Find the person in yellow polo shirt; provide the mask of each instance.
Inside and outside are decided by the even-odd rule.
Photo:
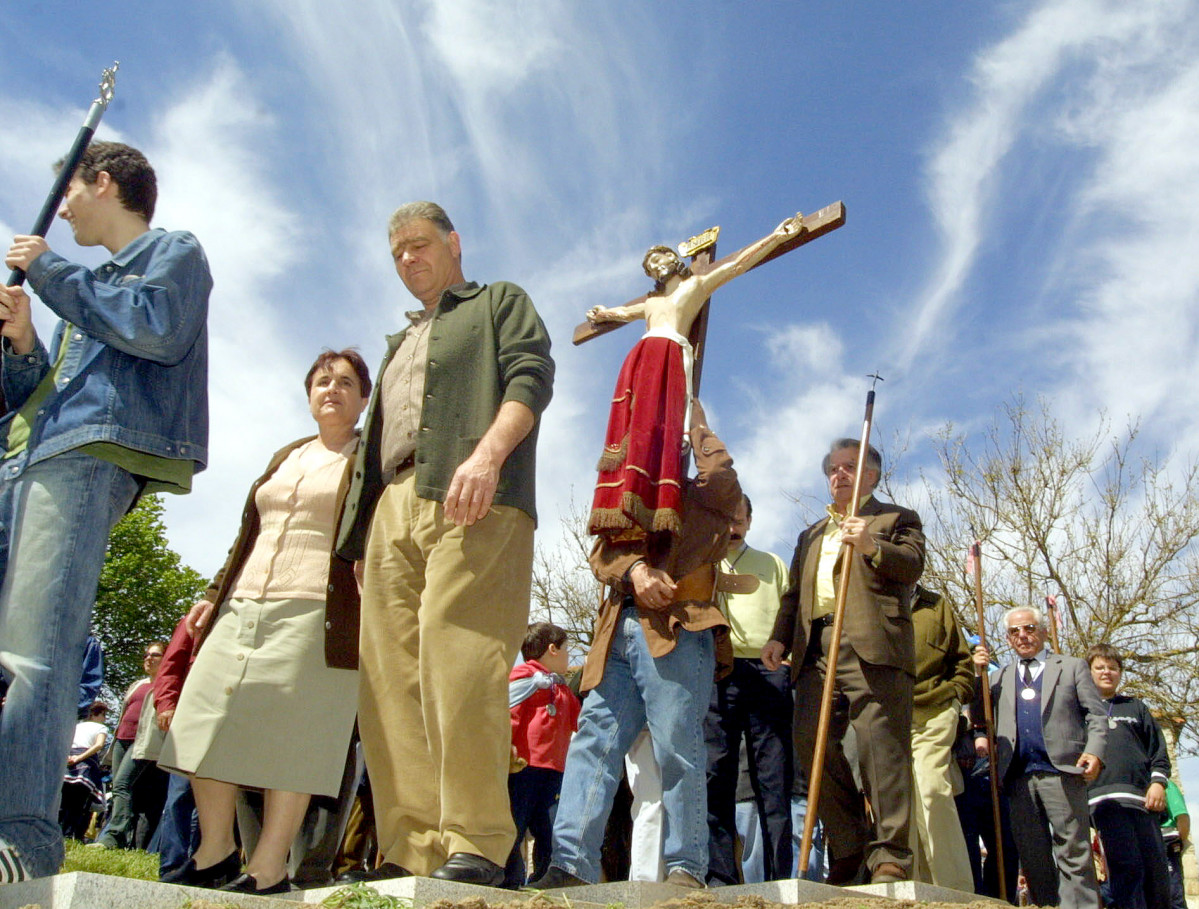
[[[730,885],[742,883],[734,848],[737,839],[736,808],[740,745],[745,739],[750,766],[749,776],[765,829],[763,880],[776,880],[790,876],[793,853],[790,800],[793,782],[792,729],[793,702],[788,667],[767,670],[759,656],[770,635],[788,582],[786,566],[776,554],[752,548],[744,541],[752,523],[752,503],[744,496],[731,526],[729,546],[721,567],[723,573],[752,577],[756,582],[752,591],[725,594],[722,606],[729,621],[734,660],[732,673],[717,682],[703,727],[708,755],[709,882]]]

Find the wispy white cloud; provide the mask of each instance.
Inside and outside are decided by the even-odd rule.
[[[1062,264],[1063,283],[1076,294],[1077,305],[1065,321],[1073,342],[1066,350],[1074,374],[1064,402],[1083,425],[1093,424],[1095,407],[1103,406],[1118,423],[1130,417],[1142,420],[1151,436],[1193,452],[1199,442],[1199,370],[1194,355],[1199,336],[1199,201],[1199,162],[1191,152],[1199,144],[1199,31],[1165,15],[1136,42],[1109,57],[1090,82],[1087,106],[1063,121],[1062,130],[1071,140],[1098,148],[1098,164],[1080,192],[1074,214],[1068,264]],[[1184,62],[1168,50],[1189,49]]]
[[[215,282],[209,313],[210,385],[210,469],[196,477],[194,494],[184,497],[165,496],[169,537],[184,559],[202,572],[214,572],[235,532],[242,493],[276,447],[310,429],[300,381],[314,351],[289,346],[280,316],[287,306],[279,291],[283,274],[296,262],[302,237],[295,215],[283,205],[265,152],[274,123],[259,107],[247,75],[229,58],[220,58],[178,89],[176,102],[140,135],[122,135],[103,125],[99,137],[130,142],[142,148],[156,168],[161,196],[154,226],[193,231],[205,247]],[[78,113],[0,98],[0,115],[22,122],[22,143],[5,143],[0,151],[0,210],[35,212],[52,178],[48,164],[62,156],[78,128]],[[108,257],[106,250],[76,248],[60,227],[50,233],[51,245],[73,260],[95,265]],[[39,334],[48,339],[57,318],[44,307],[35,304],[34,315]],[[18,232],[13,226],[0,224],[2,236]]]
[[[1177,12],[1178,2],[1123,4],[1094,0],[1055,0],[1034,8],[1009,35],[977,56],[970,75],[973,92],[960,111],[948,120],[943,137],[932,147],[927,168],[927,192],[941,247],[912,314],[902,344],[901,366],[905,369],[927,352],[931,341],[941,342],[955,310],[962,304],[961,294],[977,262],[980,246],[999,221],[1005,182],[1014,176],[1005,165],[1012,150],[1033,140],[1054,112],[1078,100],[1073,87],[1079,70],[1086,71],[1109,53],[1139,39],[1156,18]]]
[[[246,73],[233,60],[222,56],[190,84],[179,86],[178,100],[153,123],[142,147],[159,172],[161,200],[155,223],[168,229],[188,229],[197,235],[206,250],[214,280],[209,316],[211,456],[208,470],[196,477],[193,495],[165,499],[172,541],[186,559],[203,573],[215,571],[235,533],[244,491],[260,472],[270,453],[291,439],[313,431],[302,388],[302,376],[323,342],[295,343],[287,320],[295,287],[285,276],[312,245],[295,211],[289,209],[269,152],[276,123],[263,108]],[[319,328],[308,335],[319,338]]]
[[[391,208],[412,198],[432,198],[446,206],[462,235],[465,273],[478,281],[514,280],[528,290],[551,331],[558,368],[553,401],[540,430],[538,487],[544,529],[571,498],[588,499],[611,388],[620,359],[639,333],[637,327],[578,349],[569,345],[571,330],[592,303],[614,304],[647,290],[639,265],[644,247],[663,238],[651,235],[651,224],[677,221],[680,235],[693,228],[696,197],[657,202],[655,176],[669,164],[661,112],[670,102],[651,88],[666,83],[638,20],[647,15],[636,4],[580,5],[554,0],[528,0],[514,5],[481,0],[459,3],[430,2],[398,6],[388,0],[365,0],[348,18],[328,17],[327,6],[311,0],[264,0],[256,7],[282,30],[290,56],[304,64],[310,117],[324,128],[317,141],[336,166],[341,183],[329,189],[329,224],[354,276],[343,308],[354,316],[364,348],[396,328],[400,310],[413,305],[389,266],[383,228]]]
[[[841,381],[845,365],[844,342],[828,323],[761,329],[763,355],[751,379],[737,383],[738,396],[743,405],[737,412],[709,411],[709,417],[730,447],[742,486],[754,502],[753,545],[787,555],[794,544],[796,533],[820,503],[824,491],[819,472],[820,461],[831,439],[855,432],[860,426],[851,425],[854,417],[862,412],[859,393]]]

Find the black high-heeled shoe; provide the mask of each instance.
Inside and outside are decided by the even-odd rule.
[[[238,876],[241,868],[240,853],[235,849],[230,855],[215,864],[202,869],[196,869],[194,859],[190,859],[182,866],[160,877],[161,882],[213,889],[220,889]]]
[[[262,895],[286,893],[291,891],[291,885],[290,878],[286,875],[278,882],[266,888],[259,889],[257,880],[252,874],[244,873],[218,889],[222,891]]]

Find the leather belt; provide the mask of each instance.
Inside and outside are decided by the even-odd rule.
[[[712,600],[716,585],[716,573],[713,564],[705,563],[678,580],[673,602],[678,603],[688,601],[695,601],[708,602]]]
[[[807,648],[803,657],[803,666],[814,666],[824,652],[823,629],[833,626],[833,617],[832,613],[813,618],[811,625],[811,630],[808,636]]]

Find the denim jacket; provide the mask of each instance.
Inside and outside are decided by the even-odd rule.
[[[90,443],[109,442],[160,457],[193,460],[197,471],[206,466],[208,433],[206,317],[212,282],[204,252],[193,234],[154,229],[139,236],[94,271],[47,250],[30,264],[27,278],[40,299],[64,321],[56,327],[50,349],[57,351],[68,326],[71,332],[58,383],[32,419],[28,447],[30,464]],[[28,355],[15,355],[6,339],[0,359],[0,379],[9,411],[19,410],[54,364],[41,339]],[[0,420],[0,440],[5,439],[12,413]]]

